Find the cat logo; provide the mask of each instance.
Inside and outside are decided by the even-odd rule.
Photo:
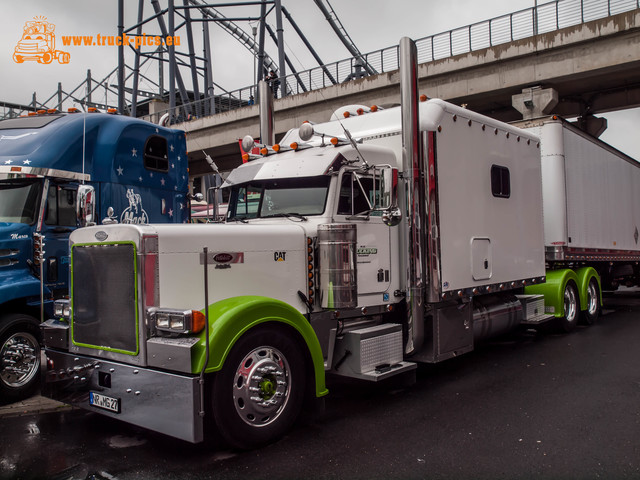
[[[274,261],[278,262],[282,262],[286,261],[286,252],[274,252]]]

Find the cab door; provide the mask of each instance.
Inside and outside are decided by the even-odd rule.
[[[45,245],[44,284],[53,292],[55,299],[64,294],[68,291],[69,268],[69,237],[72,231],[77,228],[76,204],[77,186],[68,184],[58,184],[51,182],[48,189],[45,215],[42,230]]]
[[[378,304],[389,300],[389,290],[391,283],[391,256],[390,241],[391,229],[382,222],[381,212],[372,212],[372,207],[376,202],[374,197],[380,189],[374,189],[374,182],[373,177],[352,171],[343,171],[339,180],[340,189],[335,216],[336,223],[351,223],[357,225],[357,270],[358,292],[359,297],[366,296],[370,298],[360,300],[361,307],[368,304]]]

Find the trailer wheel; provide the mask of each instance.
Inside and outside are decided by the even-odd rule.
[[[598,284],[596,278],[591,278],[588,284],[586,293],[587,307],[581,314],[581,322],[587,325],[593,325],[599,316],[600,310],[600,298]]]
[[[560,318],[559,326],[561,330],[567,333],[571,332],[576,326],[579,313],[579,297],[577,292],[577,288],[574,282],[570,281],[565,285],[563,297],[564,297],[564,317]]]
[[[297,343],[282,331],[270,328],[257,328],[250,331],[238,340],[228,356],[222,371],[217,374],[213,380],[212,410],[216,425],[223,438],[231,445],[240,448],[254,448],[271,442],[279,438],[289,430],[299,415],[302,405],[304,393],[304,357]]]
[[[37,326],[32,323],[34,319],[30,316],[19,314],[15,314],[2,318],[15,323],[0,334],[0,401],[6,403],[12,402],[27,398],[34,393],[39,385],[40,355],[39,334]]]

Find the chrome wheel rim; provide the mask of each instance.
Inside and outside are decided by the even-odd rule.
[[[577,303],[575,291],[571,286],[566,286],[564,293],[564,307],[565,317],[567,321],[571,323],[575,320],[577,311]]]
[[[588,286],[587,293],[588,306],[587,304],[588,314],[593,317],[597,312],[599,304],[598,295],[598,291],[595,282],[591,281]]]
[[[0,378],[5,385],[14,388],[19,388],[29,383],[37,374],[40,366],[39,349],[39,345],[37,339],[31,334],[24,332],[20,332],[9,337],[2,346],[0,352]]]
[[[288,401],[291,386],[290,367],[284,355],[276,348],[263,346],[256,348],[246,355],[237,367],[234,377],[233,394],[233,400],[236,411],[242,420],[250,426],[259,427],[268,425],[275,421],[284,410]]]

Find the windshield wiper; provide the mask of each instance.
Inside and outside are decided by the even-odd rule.
[[[298,213],[292,212],[282,212],[284,213],[279,213],[267,215],[263,215],[259,218],[267,218],[284,217],[289,218],[293,217],[301,219],[303,221],[308,221],[307,217],[304,216]]]

